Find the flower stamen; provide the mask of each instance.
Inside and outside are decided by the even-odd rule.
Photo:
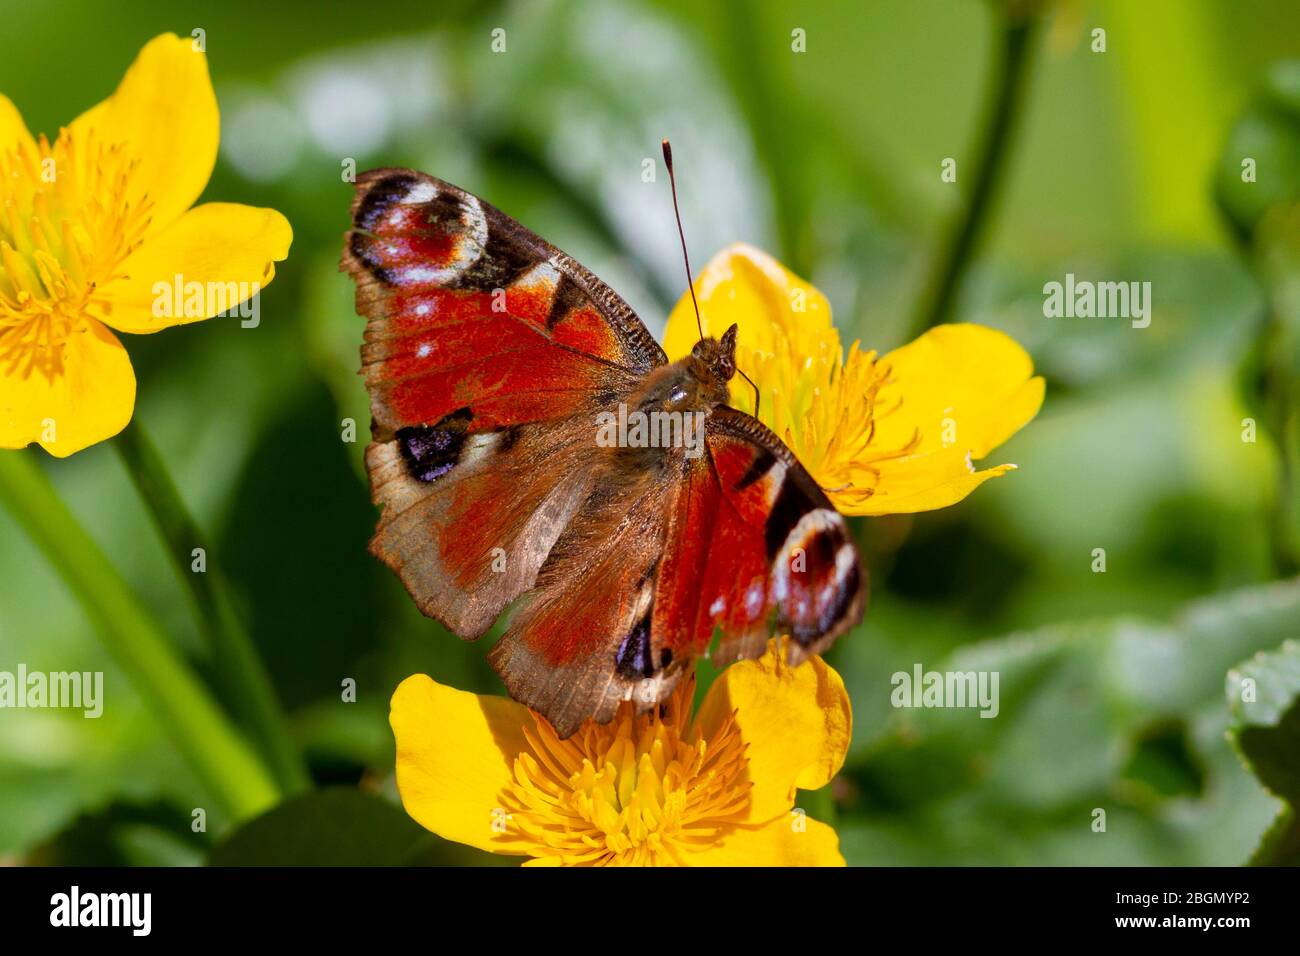
[[[603,726],[588,721],[573,737],[561,741],[545,719],[534,714],[534,726],[524,730],[529,749],[514,759],[514,781],[501,798],[514,830],[537,844],[537,853],[566,864],[645,865],[680,863],[682,852],[715,843],[729,826],[744,818],[750,801],[745,749],[732,713],[709,737],[698,736],[685,726],[693,680],[684,680],[667,705],[638,716],[630,703],[623,704],[613,721]]]
[[[140,162],[121,144],[103,142],[91,128],[78,133],[65,128],[53,145],[42,135],[34,148],[26,143],[0,154],[0,367],[6,375],[29,376],[36,373],[52,380],[64,372],[64,346],[71,334],[84,328],[84,318],[106,316],[110,307],[96,291],[121,274],[120,265],[142,242],[150,224],[151,203],[147,197],[133,206],[130,188]]]

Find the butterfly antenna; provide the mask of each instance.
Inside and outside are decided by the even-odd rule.
[[[674,209],[688,281],[688,286],[694,308],[700,339],[704,338],[699,310],[693,286],[693,280],[679,207],[672,158],[671,144],[666,137],[662,142],[662,150],[667,170],[669,175]]]
[[[754,419],[759,417],[759,411],[760,395],[758,387],[754,381],[742,370],[737,365],[736,371],[750,384],[754,391],[755,395],[755,406],[753,415]]]
[[[670,141],[666,137],[662,142],[662,150],[670,181],[674,209],[688,281],[688,285],[697,321],[697,329],[702,340],[704,336],[699,308],[694,289],[694,285],[678,202]],[[758,387],[738,366],[735,370],[751,385],[755,393],[755,402],[754,417],[758,418],[760,395]]]

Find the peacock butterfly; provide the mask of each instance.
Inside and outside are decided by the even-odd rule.
[[[626,699],[643,712],[661,702],[720,630],[717,665],[762,654],[773,631],[788,632],[791,664],[822,651],[863,617],[864,573],[846,523],[791,451],[759,419],[727,406],[728,382],[736,374],[734,325],[719,339],[703,336],[689,356],[672,363],[626,302],[580,264],[486,202],[448,183],[414,170],[386,168],[359,175],[341,265],[355,279],[357,312],[368,320],[361,355],[372,411],[372,441],[365,454],[374,502],[383,509],[369,549],[399,575],[421,611],[470,641],[484,635],[508,604],[516,602],[508,627],[488,657],[514,698],[546,716],[564,738],[588,718],[607,723]],[[630,414],[668,441],[637,441],[625,424]],[[617,414],[619,441],[599,440]],[[655,430],[655,416],[678,427]]]

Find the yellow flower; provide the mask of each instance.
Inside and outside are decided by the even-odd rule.
[[[194,50],[191,41],[167,33],[146,44],[114,94],[63,128],[54,144],[32,138],[14,104],[0,94],[0,448],[20,448],[34,441],[60,458],[117,434],[129,421],[134,407],[135,377],[125,349],[111,331],[149,333],[232,309],[272,280],[275,261],[285,259],[292,236],[288,221],[274,210],[214,202],[190,208],[206,186],[217,156],[220,120],[204,54]]]
[[[695,680],[686,677],[658,711],[636,717],[629,702],[607,726],[588,721],[568,740],[559,740],[547,720],[509,699],[461,692],[418,674],[403,681],[392,698],[390,720],[397,742],[397,785],[407,812],[420,824],[444,838],[493,852],[533,857],[526,865],[844,865],[834,830],[793,808],[797,789],[812,790],[827,785],[843,764],[851,733],[851,708],[841,677],[818,657],[792,669],[775,639],[763,658],[733,664],[715,680],[693,720],[689,711]]]
[[[1043,401],[1044,379],[1033,376],[1032,360],[1014,340],[999,331],[973,324],[942,325],[882,357],[853,343],[845,357],[825,296],[768,255],[748,245],[736,244],[717,254],[694,282],[705,334],[720,335],[733,322],[738,325],[737,365],[760,387],[760,419],[785,441],[843,514],[858,515],[909,513],[946,507],[966,497],[977,485],[1016,467],[1006,464],[978,471],[972,466],[1034,417]],[[671,360],[687,355],[699,336],[689,294],[673,308],[665,333],[665,350]],[[732,380],[731,405],[753,413],[753,388],[738,375]]]

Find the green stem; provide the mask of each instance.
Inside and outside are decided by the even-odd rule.
[[[1000,184],[1011,144],[1018,126],[1028,85],[1039,20],[1034,14],[1004,14],[1001,26],[1001,71],[987,108],[974,163],[974,183],[969,201],[953,223],[943,241],[940,252],[933,261],[913,318],[912,331],[915,336],[934,326],[950,320],[959,283],[968,265]]]
[[[185,505],[155,445],[137,422],[133,421],[112,441],[161,535],[173,567],[192,598],[199,626],[207,639],[214,659],[218,691],[233,715],[254,738],[283,790],[292,795],[310,788],[310,776],[289,731],[284,712],[258,654],[235,609],[225,578],[212,559],[212,550]],[[192,569],[193,549],[202,549],[206,568],[201,573]]]
[[[30,451],[0,452],[0,497],[61,575],[98,627],[102,640],[202,782],[235,820],[250,818],[275,804],[280,796],[277,784],[201,683],[176,654],[163,628],[139,601],[120,574],[63,503]]]
[[[811,254],[806,226],[809,207],[806,197],[801,159],[807,136],[807,118],[801,110],[784,110],[779,80],[773,77],[768,47],[772,35],[764,29],[762,10],[754,8],[737,15],[731,4],[719,4],[711,7],[723,21],[718,33],[728,39],[721,52],[726,56],[740,106],[748,122],[772,188],[775,221],[783,260],[793,272],[806,276],[811,272]]]

